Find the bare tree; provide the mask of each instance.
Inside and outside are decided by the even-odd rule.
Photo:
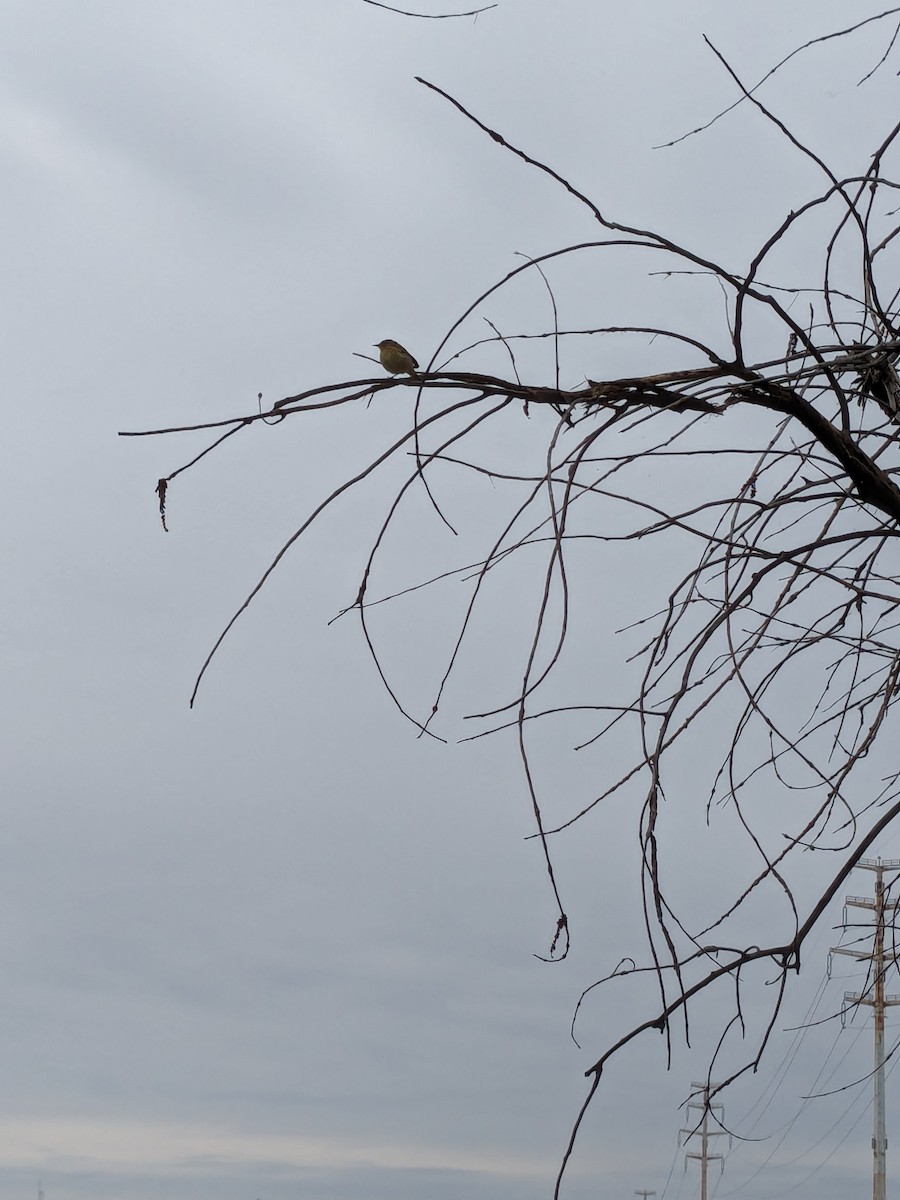
[[[513,729],[556,909],[549,959],[567,954],[570,928],[552,853],[555,838],[590,819],[602,823],[611,797],[634,796],[647,952],[645,965],[620,964],[609,978],[646,970],[657,983],[656,1010],[605,1049],[588,1070],[590,1103],[609,1057],[646,1030],[686,1030],[691,1002],[708,989],[724,985],[734,1001],[722,1024],[720,1045],[745,1023],[744,993],[762,963],[769,986],[768,1017],[725,1083],[758,1065],[805,941],[859,858],[900,813],[900,767],[874,768],[876,747],[891,737],[900,684],[900,591],[898,587],[900,348],[896,153],[900,123],[877,136],[854,175],[839,176],[796,136],[721,57],[742,104],[750,106],[816,168],[821,187],[790,211],[740,271],[659,233],[614,219],[554,170],[518,149],[435,85],[419,80],[504,150],[546,175],[587,210],[600,237],[525,261],[472,303],[420,374],[341,381],[279,400],[270,410],[191,429],[221,428],[204,455],[257,420],[277,423],[400,388],[416,392],[415,421],[405,433],[326,497],[282,549],[215,643],[196,685],[228,632],[294,543],[338,498],[392,463],[404,473],[360,573],[353,611],[390,697],[421,734],[434,735],[446,693],[494,580],[525,557],[534,573],[534,616],[512,698],[474,716],[480,736]],[[381,655],[371,613],[391,596],[372,593],[373,570],[404,505],[423,502],[436,522],[454,525],[436,481],[451,471],[491,481],[509,504],[475,557],[403,589],[429,588],[448,576],[469,580],[467,598],[429,709],[418,713],[402,700]],[[612,253],[633,255],[635,274],[656,273],[683,288],[705,281],[721,294],[718,332],[712,337],[691,323],[691,305],[671,302],[672,321],[574,330],[559,327],[550,273],[556,263]],[[609,631],[607,651],[626,658],[614,681],[595,680],[590,700],[569,705],[556,686],[572,640],[571,606],[615,545],[677,569],[636,617],[628,639]],[[723,812],[743,831],[742,870],[721,909],[698,922],[673,899],[691,872],[667,857],[662,813],[683,769],[689,753],[694,793],[710,822]],[[609,746],[603,782],[586,802],[551,820],[533,768],[532,729],[572,713],[597,723],[581,745]],[[491,335],[446,357],[463,326],[517,277],[533,271],[544,277],[555,319],[538,333]],[[648,344],[665,369],[626,377],[587,379],[575,389],[559,386],[571,345],[596,338]],[[539,470],[485,462],[483,432],[522,417],[551,416]],[[522,379],[523,348],[534,337],[554,348],[556,386],[536,386]],[[504,376],[450,369],[485,340],[504,351],[510,368]],[[680,482],[681,504],[651,482],[648,468]],[[777,898],[784,920],[757,920],[759,897]],[[846,39],[866,23],[898,21],[894,9],[830,36]],[[202,454],[158,482],[163,521],[168,486]],[[822,850],[814,879],[800,864],[811,848]],[[799,253],[810,276],[796,279]],[[885,62],[898,32],[886,36]]]

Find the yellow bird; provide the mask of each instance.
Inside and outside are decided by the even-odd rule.
[[[414,376],[417,372],[418,364],[416,360],[402,345],[391,339],[386,339],[374,345],[379,349],[379,356],[381,364],[390,374],[394,375],[404,373]]]

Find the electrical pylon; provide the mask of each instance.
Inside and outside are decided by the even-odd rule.
[[[710,1091],[716,1088],[714,1084],[691,1082],[692,1092],[686,1107],[689,1114],[692,1109],[701,1110],[701,1116],[692,1128],[679,1130],[679,1144],[686,1146],[690,1139],[696,1137],[700,1138],[700,1151],[687,1151],[685,1155],[685,1171],[688,1159],[695,1159],[700,1162],[701,1176],[700,1200],[707,1200],[707,1188],[708,1166],[710,1161],[720,1161],[720,1172],[724,1170],[724,1156],[719,1153],[710,1153],[709,1148],[710,1139],[721,1136],[731,1136],[723,1129],[709,1130],[709,1118],[712,1113],[717,1124],[722,1125],[722,1118],[715,1115],[716,1111],[723,1113],[723,1104],[710,1101]],[[695,1095],[702,1098],[694,1099]],[[684,1134],[684,1141],[680,1140]]]
[[[894,913],[900,905],[900,900],[885,899],[883,877],[884,871],[900,871],[900,859],[883,860],[877,859],[859,859],[857,867],[875,872],[874,898],[853,896],[846,897],[843,926],[847,928],[846,907],[864,908],[874,913],[874,922],[861,927],[871,930],[872,950],[860,950],[847,947],[833,947],[830,953],[846,955],[871,965],[867,970],[868,985],[863,992],[844,992],[844,1003],[873,1007],[875,1039],[874,1060],[874,1130],[872,1139],[873,1159],[873,1200],[886,1200],[886,1156],[887,1144],[885,1116],[884,1029],[884,1012],[886,1007],[900,1004],[900,996],[885,994],[885,978],[888,967],[898,963],[898,956],[892,951],[884,951],[886,912]]]

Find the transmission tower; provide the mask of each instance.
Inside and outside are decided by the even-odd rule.
[[[645,1200],[649,1197],[654,1196],[657,1194],[655,1190],[641,1189],[634,1189],[634,1195],[642,1197]]]
[[[686,1107],[690,1116],[691,1110],[700,1110],[700,1114],[696,1123],[691,1128],[679,1130],[679,1144],[686,1146],[692,1138],[699,1138],[700,1150],[685,1152],[685,1171],[689,1158],[700,1162],[701,1180],[700,1200],[707,1200],[708,1165],[710,1161],[718,1161],[720,1165],[720,1174],[724,1169],[724,1156],[719,1153],[711,1153],[709,1148],[711,1139],[721,1136],[730,1136],[723,1128],[710,1130],[709,1121],[711,1114],[715,1123],[721,1126],[723,1109],[723,1104],[710,1101],[710,1091],[715,1089],[715,1084],[691,1082],[692,1092]]]
[[[846,907],[861,908],[873,912],[873,922],[861,925],[866,930],[865,941],[871,940],[871,950],[833,947],[830,954],[841,954],[869,964],[867,971],[868,986],[862,993],[844,992],[845,1005],[865,1005],[873,1008],[875,1041],[874,1056],[874,1130],[872,1139],[873,1159],[873,1200],[886,1200],[886,1148],[884,1048],[884,1012],[886,1007],[900,1004],[900,996],[885,994],[885,977],[887,969],[898,962],[898,957],[892,950],[885,952],[886,913],[895,914],[900,901],[885,899],[883,877],[884,871],[900,871],[900,859],[883,860],[878,859],[859,859],[857,867],[875,872],[874,898],[853,896],[846,897],[843,925],[847,929]]]

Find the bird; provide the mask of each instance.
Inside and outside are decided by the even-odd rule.
[[[418,366],[418,362],[402,345],[391,339],[385,339],[375,345],[379,350],[379,356],[381,364],[390,374],[394,375],[404,373],[415,376]]]

